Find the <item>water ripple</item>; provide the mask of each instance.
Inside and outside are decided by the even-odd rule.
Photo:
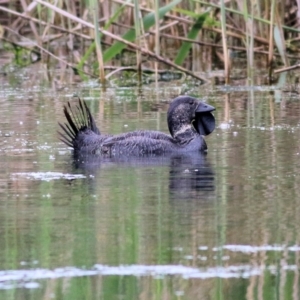
[[[81,174],[72,174],[56,172],[21,172],[19,173],[12,173],[12,179],[16,180],[17,179],[21,177],[22,178],[30,179],[35,180],[52,181],[50,180],[65,179],[69,180],[85,178],[87,177]]]
[[[162,276],[180,276],[186,279],[195,278],[201,279],[218,278],[248,278],[252,276],[257,276],[263,274],[266,270],[276,275],[277,266],[255,266],[247,265],[205,268],[198,268],[179,265],[134,265],[112,266],[97,264],[90,270],[73,267],[58,268],[53,270],[45,269],[14,270],[0,271],[0,289],[23,288],[36,288],[40,287],[40,283],[36,282],[36,280],[48,279],[69,278],[87,276],[94,276],[98,275],[105,276],[117,275],[118,276],[151,276],[155,278],[162,278]],[[297,265],[285,265],[284,268],[287,271],[293,271],[297,270]]]

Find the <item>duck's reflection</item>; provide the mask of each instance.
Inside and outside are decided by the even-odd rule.
[[[191,200],[199,197],[199,192],[201,192],[202,196],[205,196],[205,192],[213,191],[215,189],[214,182],[214,174],[208,162],[205,154],[189,155],[174,156],[170,158],[169,185],[171,198]]]
[[[188,154],[166,155],[157,157],[153,156],[141,157],[137,158],[122,156],[124,157],[105,158],[98,156],[89,155],[85,156],[81,155],[74,155],[74,166],[79,169],[88,174],[97,177],[101,170],[107,170],[107,168],[120,167],[120,168],[129,167],[139,168],[148,167],[169,167],[169,176],[168,180],[170,199],[177,200],[183,199],[188,200],[194,200],[200,197],[206,199],[205,194],[208,194],[215,189],[214,177],[214,173],[208,162],[206,154],[200,153],[186,153]]]

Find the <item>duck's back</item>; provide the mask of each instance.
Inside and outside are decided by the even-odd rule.
[[[127,133],[117,135],[106,138],[103,142],[101,148],[101,154],[108,154],[113,156],[124,155],[130,155],[139,156],[151,154],[154,155],[161,155],[165,153],[176,152],[197,151],[206,149],[206,144],[204,140],[201,136],[195,137],[191,139],[186,140],[184,144],[179,141],[164,133],[156,131],[149,131],[145,130],[143,131],[135,131]]]
[[[140,130],[121,134],[109,137],[105,139],[102,145],[101,150],[102,154],[109,154],[114,156],[119,155],[129,155],[140,156],[148,154],[160,155],[160,154],[174,150],[176,146],[172,137],[166,134],[156,131]]]

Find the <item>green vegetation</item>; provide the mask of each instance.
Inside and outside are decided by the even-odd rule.
[[[256,61],[260,62],[259,66],[271,78],[276,73],[300,67],[294,62],[299,59],[298,47],[300,30],[299,9],[296,2],[271,0],[255,1],[236,0],[232,1],[220,1],[219,5],[211,1],[192,0],[188,1],[175,0],[171,1],[124,1],[120,0],[102,1],[91,0],[87,1],[74,1],[61,0],[55,5],[42,0],[31,1],[3,1],[0,8],[0,47],[1,51],[9,49],[24,49],[24,54],[31,50],[38,54],[35,61],[42,59],[48,65],[56,63],[72,68],[84,78],[85,76],[98,77],[102,83],[125,71],[155,73],[158,79],[157,71],[179,72],[193,77],[203,82],[209,81],[207,73],[212,70],[218,68],[224,71],[225,82],[229,83],[235,64],[235,58],[246,57],[247,76],[251,78]],[[15,53],[15,63],[20,64],[20,50]],[[33,63],[32,58],[24,62]]]

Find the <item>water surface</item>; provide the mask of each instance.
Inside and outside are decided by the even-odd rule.
[[[300,184],[299,171],[300,106],[297,94],[287,93],[276,86],[194,86],[179,82],[162,84],[156,89],[155,84],[139,88],[110,87],[103,92],[97,84],[66,84],[63,89],[57,90],[44,79],[44,72],[38,71],[35,75],[24,73],[1,78],[0,109],[2,113],[0,139],[1,168],[0,181],[0,299],[39,299],[43,298],[62,299],[206,299],[299,299],[300,214],[299,191]],[[209,150],[207,155],[191,155],[144,159],[100,162],[94,159],[78,162],[73,162],[71,150],[57,139],[58,121],[64,121],[62,107],[76,93],[86,100],[101,130],[107,133],[118,133],[138,129],[149,129],[167,132],[166,113],[170,99],[180,94],[184,89],[194,96],[204,99],[217,108],[215,115],[218,127],[207,139]]]

